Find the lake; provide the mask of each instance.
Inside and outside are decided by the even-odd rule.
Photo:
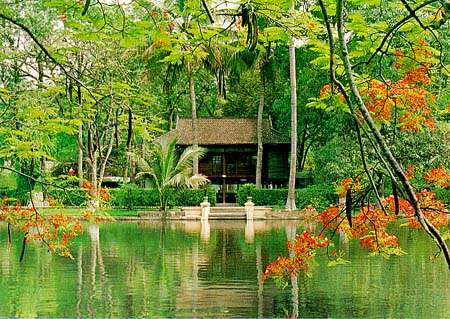
[[[0,317],[246,317],[285,317],[297,315],[301,317],[368,318],[450,318],[450,272],[441,256],[433,262],[429,258],[437,251],[434,243],[420,231],[404,228],[400,229],[400,244],[408,255],[387,259],[378,256],[368,257],[367,251],[360,248],[358,243],[338,238],[334,238],[335,245],[345,251],[350,264],[331,268],[327,266],[327,255],[319,255],[311,277],[300,275],[290,280],[290,285],[284,289],[279,288],[270,280],[264,283],[261,279],[265,266],[280,254],[287,255],[286,239],[307,228],[313,231],[314,225],[304,225],[296,221],[261,221],[248,224],[244,221],[212,221],[208,223],[192,222],[121,222],[87,226],[84,234],[73,242],[71,249],[75,260],[51,255],[45,249],[34,244],[27,246],[25,261],[19,264],[20,238],[15,238],[12,248],[7,245],[6,224],[0,224]]]

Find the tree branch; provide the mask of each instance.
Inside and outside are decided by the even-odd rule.
[[[383,38],[380,44],[372,54],[369,58],[368,60],[360,62],[354,65],[354,69],[355,68],[362,64],[369,65],[374,58],[375,58],[378,53],[382,52],[382,50],[384,46],[393,33],[397,31],[401,26],[410,20],[410,19],[415,17],[417,11],[433,3],[439,1],[437,0],[428,0],[420,5],[414,9],[413,9],[412,13],[411,13],[400,20],[389,29],[386,34]]]
[[[446,243],[438,231],[427,219],[423,214],[418,200],[414,190],[396,159],[391,152],[384,139],[379,131],[362,98],[356,84],[346,42],[344,36],[344,23],[343,0],[337,0],[336,10],[338,35],[341,48],[342,58],[343,58],[345,70],[352,94],[355,99],[359,109],[362,114],[383,154],[395,174],[399,179],[403,186],[407,194],[409,200],[415,211],[415,215],[424,230],[428,233],[430,237],[434,239],[438,246],[443,252],[449,268],[450,270],[450,254]]]
[[[206,11],[206,12],[211,23],[214,23],[214,20],[210,11],[205,0],[201,0],[203,6]]]

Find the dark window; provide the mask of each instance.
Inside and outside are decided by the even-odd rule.
[[[222,155],[213,155],[212,160],[212,176],[217,176],[222,175]]]

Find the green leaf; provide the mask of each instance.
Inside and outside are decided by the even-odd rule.
[[[341,265],[343,265],[351,263],[351,262],[347,260],[342,258],[343,257],[339,257],[335,259],[329,262],[328,262],[327,266],[330,267],[335,267]]]

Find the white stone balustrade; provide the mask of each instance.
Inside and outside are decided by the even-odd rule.
[[[204,198],[204,201],[200,204],[201,208],[201,220],[204,221],[208,221],[209,217],[210,209],[211,206],[209,202],[208,203],[208,198],[206,195]]]

